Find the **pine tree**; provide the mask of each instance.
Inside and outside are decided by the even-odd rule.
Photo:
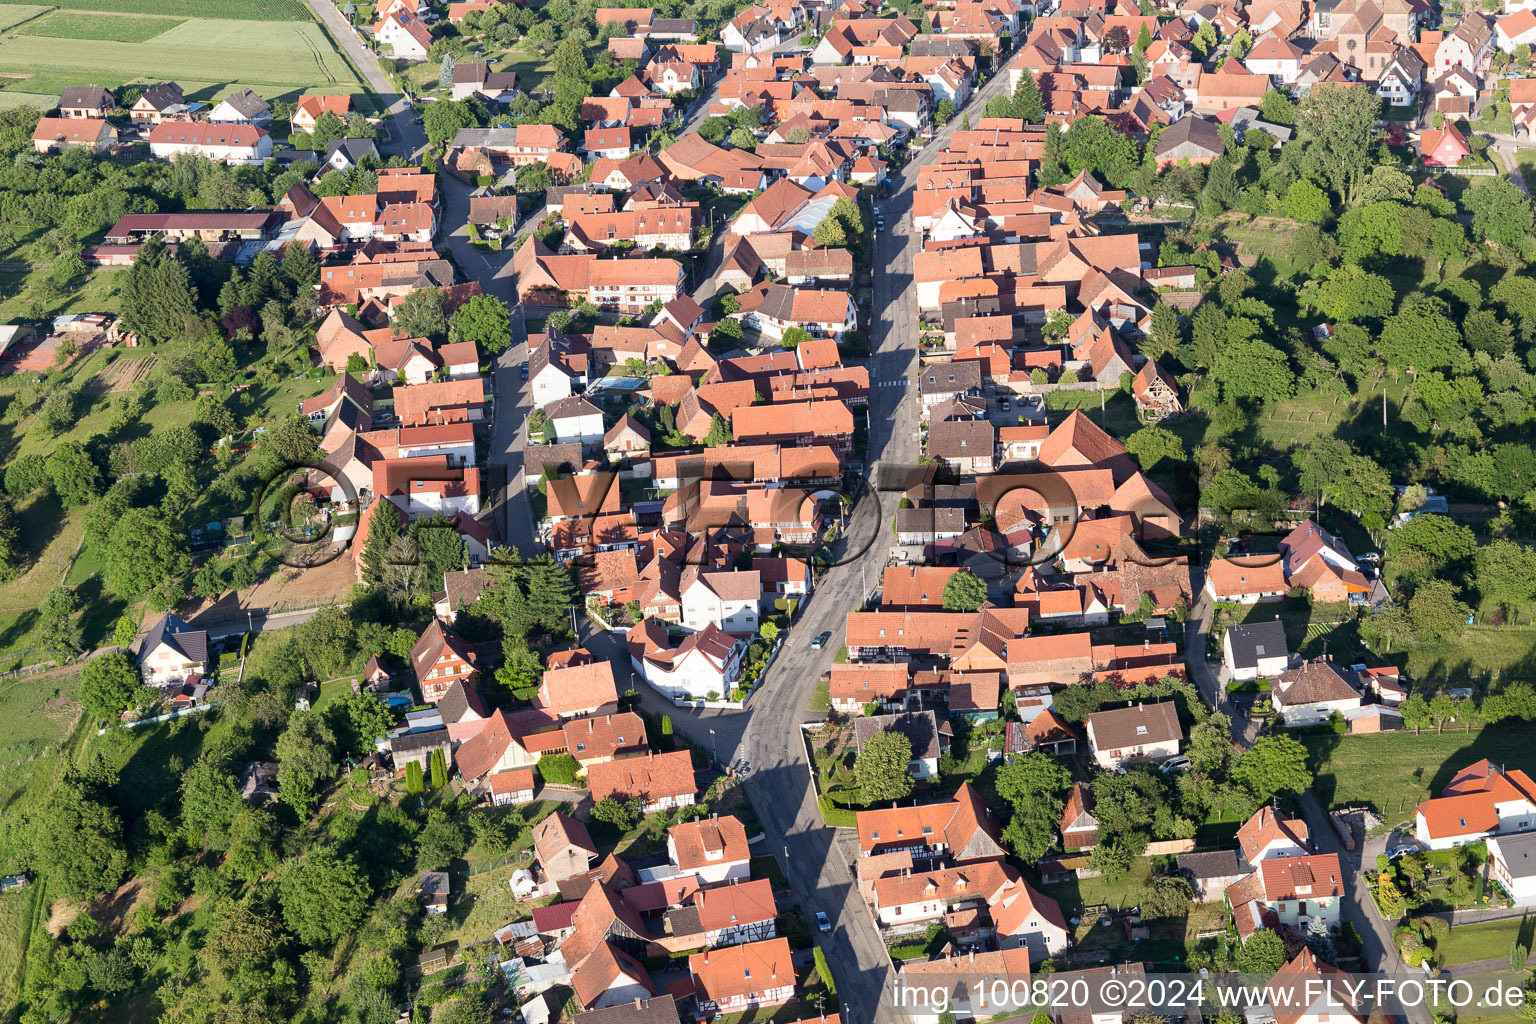
[[[1063,142],[1061,131],[1058,123],[1052,123],[1046,126],[1045,140],[1041,164],[1037,174],[1037,184],[1041,187],[1048,188],[1063,184],[1069,179],[1062,162]]]
[[[969,120],[968,113],[962,114],[962,122],[961,126],[962,130],[969,131],[971,130],[971,125]]]
[[[1013,116],[1020,118],[1030,124],[1040,124],[1044,121],[1043,103],[1037,82],[1031,70],[1026,67],[1021,69],[1021,76],[1013,97]]]
[[[361,558],[364,582],[374,586],[382,581],[390,550],[401,534],[397,505],[388,499],[378,498],[368,513],[368,536]]]
[[[733,435],[729,425],[718,412],[712,415],[710,428],[703,441],[706,447],[714,448],[731,444],[733,440]]]
[[[444,89],[451,90],[453,85],[454,71],[456,62],[452,53],[445,51],[441,62],[439,76],[439,86]]]
[[[423,776],[420,763],[416,761],[410,761],[406,769],[406,784],[407,792],[413,794],[421,794],[424,790]]]
[[[1240,198],[1233,165],[1227,157],[1223,156],[1211,164],[1206,184],[1202,194],[1202,202],[1208,213],[1217,213],[1231,208],[1236,205]]]

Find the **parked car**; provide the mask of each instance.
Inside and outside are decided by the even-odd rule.
[[[1168,759],[1161,764],[1159,771],[1165,774],[1172,772],[1182,772],[1188,770],[1192,765],[1190,758],[1186,756],[1180,755]]]
[[[525,360],[520,367],[520,374],[522,379],[525,380],[529,379],[529,364]]]
[[[819,931],[825,933],[831,931],[831,925],[827,915],[823,912],[819,911],[815,914],[817,926]]]
[[[824,631],[812,639],[810,647],[817,650],[823,649],[832,636],[831,631]]]

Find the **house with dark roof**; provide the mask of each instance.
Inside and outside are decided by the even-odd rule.
[[[1273,707],[1287,728],[1326,722],[1336,710],[1343,714],[1361,707],[1362,697],[1349,678],[1352,674],[1340,669],[1330,660],[1317,659],[1281,674],[1272,692]]]
[[[182,686],[192,677],[206,674],[209,661],[209,636],[205,630],[195,630],[187,623],[173,613],[168,612],[160,618],[138,644],[136,662],[146,684],[161,687]]]
[[[1283,623],[1277,617],[1271,620],[1236,624],[1228,628],[1223,639],[1223,663],[1234,679],[1243,681],[1276,676],[1285,671],[1289,663],[1288,645]]]
[[[1205,118],[1191,115],[1173,123],[1163,130],[1158,136],[1155,152],[1158,168],[1162,170],[1186,160],[1198,164],[1209,164],[1224,153],[1224,146],[1215,123]]]
[[[1227,886],[1249,873],[1241,866],[1236,850],[1215,851],[1179,855],[1176,859],[1179,870],[1190,882],[1198,902],[1218,901],[1224,897]]]
[[[210,113],[208,119],[214,123],[241,123],[263,126],[271,121],[271,106],[265,99],[249,88],[244,88],[226,97],[217,104]]]
[[[941,724],[932,709],[898,714],[860,717],[854,721],[856,746],[860,750],[876,735],[887,731],[903,736],[911,743],[911,757],[908,764],[908,772],[915,778],[922,779],[937,775],[939,759],[948,745],[950,729],[947,719]]]
[[[1098,765],[1111,769],[1137,762],[1160,762],[1177,755],[1184,734],[1172,701],[1151,704],[1139,703],[1131,707],[1097,712],[1088,717],[1086,729],[1090,747]]]

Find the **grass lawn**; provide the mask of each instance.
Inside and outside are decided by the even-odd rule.
[[[148,43],[95,38],[83,44],[80,40],[34,35],[0,40],[0,70],[10,72],[49,69],[65,71],[89,78],[92,74],[153,75],[163,78],[206,78],[209,68],[218,68],[228,81],[327,86],[357,84],[351,69],[319,26],[311,22],[263,22],[201,18],[192,18],[158,34]]]
[[[67,293],[46,288],[49,273],[46,269],[27,272],[7,271],[0,274],[0,320],[37,319],[50,317],[67,312],[99,312],[116,313],[120,310],[119,289],[119,275],[126,272],[124,268],[95,268],[76,289]],[[28,96],[38,90],[31,79],[13,84],[28,86]],[[48,98],[54,106],[57,102],[57,93]],[[0,97],[8,96],[8,91],[0,91]]]
[[[1484,679],[1527,664],[1536,652],[1536,630],[1518,628],[1474,627],[1466,629],[1459,639],[1446,643],[1429,646],[1416,646],[1407,652],[1405,669],[1415,678],[1455,681],[1462,684],[1474,679]]]
[[[813,712],[825,712],[830,710],[830,680],[820,680],[808,701],[806,710]]]
[[[1048,412],[1069,412],[1080,409],[1095,423],[1117,438],[1123,438],[1141,428],[1132,399],[1127,395],[1118,391],[1103,396],[1104,407],[1102,413],[1100,408],[1102,392],[1092,390],[1076,391],[1057,391],[1048,393],[1045,397],[1045,406]],[[1055,421],[1060,417],[1051,417]]]
[[[1311,657],[1322,653],[1324,644],[1336,654],[1357,649],[1360,642],[1354,616],[1345,603],[1329,603],[1313,604],[1304,599],[1285,598],[1281,601],[1239,606],[1228,619],[1224,617],[1222,627],[1237,623],[1271,620],[1277,616],[1282,620],[1291,651]]]
[[[329,704],[341,699],[351,692],[351,677],[335,679],[321,683],[319,693],[312,705],[313,710],[319,711]]]
[[[255,21],[309,21],[310,14],[301,0],[56,0],[51,5],[62,9],[140,14],[157,14],[182,17],[237,18]],[[0,4],[10,5],[10,0],[0,0]]]
[[[1510,769],[1536,770],[1536,726],[1502,724],[1478,730],[1414,733],[1399,732],[1359,736],[1308,736],[1301,740],[1309,748],[1309,762],[1316,776],[1313,791],[1326,807],[1371,806],[1390,827],[1408,819],[1419,801],[1438,795],[1455,771],[1485,757]]]
[[[20,988],[25,960],[24,953],[39,903],[43,899],[45,887],[38,882],[29,887],[0,896],[0,1015],[8,1019],[14,1007]]]
[[[17,508],[26,569],[19,577],[0,586],[0,670],[7,669],[18,659],[24,662],[43,660],[42,656],[31,657],[32,635],[37,623],[38,610],[47,594],[64,580],[72,559],[83,541],[83,510],[65,511],[55,497],[34,497]]]
[[[57,11],[47,16],[34,20],[19,29],[18,34],[80,40],[103,40],[127,42],[145,42],[181,24],[184,19],[153,16],[122,15],[77,11]]]
[[[51,10],[51,6],[32,6],[20,4],[7,4],[0,7],[0,31],[8,30],[27,21]]]
[[[789,889],[789,885],[775,857],[769,855],[750,858],[750,873],[753,880],[769,880],[776,891]]]
[[[1074,929],[1074,948],[1104,951],[1113,957],[1158,962],[1185,956],[1198,934],[1221,928],[1225,913],[1223,905],[1217,904],[1194,904],[1186,917],[1149,920],[1150,938],[1139,943],[1131,943],[1126,937],[1118,917],[1110,926],[1100,924],[1097,916],[1085,916]],[[1041,892],[1057,900],[1066,918],[1080,916],[1087,906],[1106,906],[1113,912],[1140,905],[1144,891],[1154,872],[1151,858],[1137,858],[1127,876],[1114,881],[1099,877],[1038,886]]]
[[[1513,946],[1517,940],[1530,941],[1532,928],[1536,923],[1531,919],[1512,918],[1501,920],[1461,925],[1452,928],[1438,951],[1444,956],[1444,963],[1452,965],[1488,960],[1508,960]]]
[[[37,757],[58,748],[71,730],[80,711],[77,699],[79,670],[71,668],[13,680],[0,684],[0,765],[13,768],[24,760]]]

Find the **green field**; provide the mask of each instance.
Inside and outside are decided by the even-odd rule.
[[[102,40],[135,43],[147,41],[182,23],[183,19],[174,18],[116,15],[97,12],[56,11],[46,16],[33,20],[17,30],[18,34],[82,40]]]
[[[6,31],[54,8],[50,6],[35,6],[19,4],[7,4],[0,7],[0,31]]]
[[[130,14],[156,14],[177,17],[208,18],[236,18],[252,21],[310,21],[310,14],[302,0],[57,0],[49,5],[60,9],[110,12]],[[0,5],[11,6],[11,0],[0,0]]]
[[[1518,918],[1506,919],[1454,926],[1437,951],[1448,965],[1464,964],[1487,960],[1508,960],[1513,946],[1519,941],[1531,942],[1530,921]]]
[[[1509,769],[1536,770],[1536,726],[1502,724],[1468,732],[1452,725],[1443,733],[1426,731],[1418,735],[1406,731],[1362,736],[1311,736],[1302,738],[1310,754],[1309,762],[1316,776],[1313,791],[1325,807],[1366,805],[1375,809],[1389,827],[1408,820],[1419,802],[1437,795],[1456,771],[1485,757]]]
[[[0,41],[0,70],[11,73],[48,70],[71,73],[83,81],[100,81],[104,74],[152,80],[205,79],[214,68],[230,82],[307,86],[354,85],[356,81],[350,67],[318,25],[306,22],[280,23],[194,18],[157,33],[151,42],[129,42],[105,39],[81,40],[40,35],[12,36]],[[28,82],[23,87],[32,92],[45,91]]]

